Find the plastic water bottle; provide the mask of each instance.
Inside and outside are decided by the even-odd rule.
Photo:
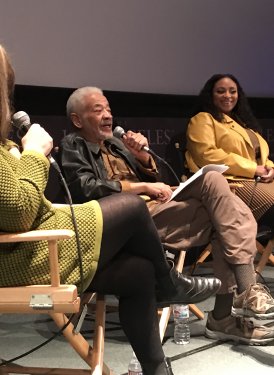
[[[133,354],[128,366],[128,375],[143,375],[142,369],[140,364],[137,358],[136,357],[135,353],[133,351]]]
[[[180,304],[173,305],[174,328],[174,342],[177,344],[181,345],[188,344],[190,341],[190,337],[189,316],[189,306]]]

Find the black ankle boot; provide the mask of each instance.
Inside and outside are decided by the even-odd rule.
[[[199,277],[187,276],[177,271],[173,267],[170,271],[169,275],[157,280],[158,285],[156,293],[157,300],[158,306],[162,307],[177,303],[186,304],[198,303],[206,299],[215,294],[219,289],[221,285],[221,281],[214,277]]]
[[[148,363],[146,364],[141,364],[143,372],[143,375],[174,375],[172,371],[171,364],[169,358],[165,358],[160,364],[152,364]]]

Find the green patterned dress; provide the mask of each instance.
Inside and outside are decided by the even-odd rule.
[[[23,151],[20,161],[8,151],[10,144],[0,146],[0,232],[18,232],[37,229],[74,229],[69,207],[55,208],[44,196],[44,191],[47,183],[49,170],[49,161],[43,155],[33,151]],[[8,286],[28,285],[32,283],[40,284],[49,283],[49,273],[47,241],[31,242],[11,244],[0,244],[0,286]],[[101,210],[96,200],[74,207],[76,217],[81,246],[84,278],[84,289],[89,285],[96,271],[100,250],[103,222]],[[75,284],[79,286],[80,278],[79,264],[75,238],[59,241],[58,245],[60,266],[61,283]]]

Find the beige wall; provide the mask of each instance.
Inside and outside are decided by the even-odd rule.
[[[0,42],[6,45],[11,54],[16,69],[17,83],[33,85],[44,85],[62,87],[76,87],[93,84],[109,90],[160,93],[197,94],[205,80],[215,72],[229,72],[235,74],[239,79],[248,96],[274,96],[274,82],[273,71],[274,51],[273,46],[274,24],[273,20],[274,8],[274,0],[85,0],[0,0]]]

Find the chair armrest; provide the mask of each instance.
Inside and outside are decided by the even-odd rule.
[[[74,232],[72,230],[62,229],[58,229],[56,230],[36,230],[25,232],[12,233],[0,232],[0,243],[22,242],[33,241],[46,240],[48,241],[53,240],[64,239],[68,239],[74,236]]]
[[[63,239],[69,239],[74,236],[74,232],[72,230],[60,229],[55,230],[36,230],[27,232],[15,233],[6,233],[0,232],[0,243],[10,243],[32,241],[38,241],[45,240],[48,242],[49,260],[50,271],[51,279],[51,285],[54,287],[58,287],[60,284],[59,268],[58,255],[57,241]]]

